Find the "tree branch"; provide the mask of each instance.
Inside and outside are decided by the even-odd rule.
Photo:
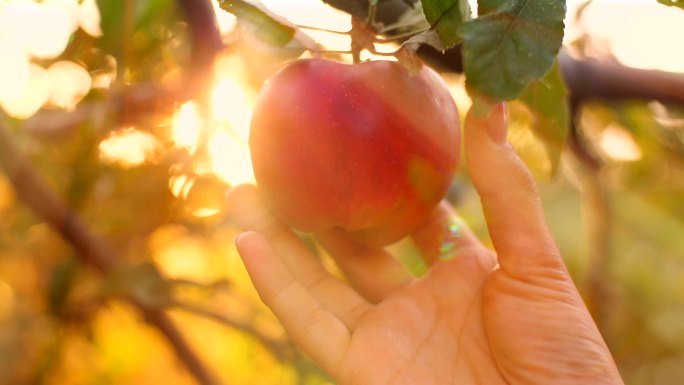
[[[123,267],[125,263],[108,244],[105,240],[89,232],[83,221],[67,206],[33,167],[28,159],[21,153],[16,145],[4,116],[0,114],[0,166],[8,176],[19,198],[41,218],[55,229],[76,251],[78,256],[84,263],[93,267],[104,274],[111,273]],[[182,335],[163,311],[150,308],[129,296],[128,300],[132,303],[144,314],[146,319],[162,333],[173,347],[176,354],[200,384],[207,385],[220,384],[213,375],[201,362]]]
[[[601,62],[591,59],[575,59],[565,52],[561,52],[559,59],[563,76],[568,87],[571,99],[577,102],[583,102],[593,100],[609,101],[638,99],[643,100],[656,100],[666,104],[684,105],[684,74],[672,73],[654,70],[645,70],[632,68],[613,62]]]

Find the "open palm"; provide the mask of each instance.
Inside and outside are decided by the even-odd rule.
[[[444,229],[454,227],[456,216],[448,205],[442,203],[426,224],[412,235],[430,269],[425,277],[415,278],[385,250],[358,245],[338,230],[316,235],[317,240],[335,260],[348,280],[344,282],[325,271],[318,260],[296,235],[268,211],[254,186],[240,186],[232,191],[230,199],[236,221],[247,230],[236,241],[241,256],[262,299],[274,312],[297,343],[342,385],[353,384],[375,385],[522,384],[622,384],[609,352],[569,276],[545,224],[534,184],[529,174],[505,140],[505,122],[503,109],[499,107],[484,118],[469,116],[466,128],[466,153],[471,176],[479,193],[497,255],[486,248],[462,225],[456,238]],[[455,240],[458,246],[446,256],[439,250],[444,242]]]

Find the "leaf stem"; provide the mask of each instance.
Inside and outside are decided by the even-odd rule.
[[[297,25],[298,28],[329,33],[333,34],[344,35],[350,35],[352,31],[344,31],[332,30],[324,28],[312,26],[301,25]]]
[[[369,0],[368,16],[366,21],[367,25],[372,26],[375,24],[376,15],[377,11],[377,0]]]
[[[383,35],[388,33],[388,32],[404,28],[414,27],[418,25],[417,23],[399,23],[395,24],[391,24],[380,30],[379,33],[383,34]],[[426,27],[424,28],[428,29],[431,27]],[[424,23],[419,23],[422,24]]]

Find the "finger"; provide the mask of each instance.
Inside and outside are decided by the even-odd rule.
[[[254,285],[263,301],[274,313],[297,344],[324,368],[330,372],[335,371],[336,363],[341,361],[350,340],[350,332],[346,325],[336,316],[318,302],[305,285],[296,278],[283,262],[277,252],[264,237],[257,233],[249,232],[243,234],[236,239],[236,245]]]
[[[465,147],[467,166],[474,184],[480,196],[489,231],[502,269],[510,274],[520,276],[540,268],[558,268],[564,265],[546,224],[535,182],[529,171],[506,140],[507,126],[504,104],[499,104],[491,108],[485,108],[477,101],[466,118],[465,131]]]
[[[425,262],[429,266],[440,260],[448,260],[463,252],[473,248],[484,249],[484,247],[454,210],[449,203],[443,201],[431,214],[426,223],[416,230],[412,235],[413,240],[420,251]]]
[[[311,251],[291,230],[275,217],[265,205],[255,185],[242,185],[231,189],[228,199],[232,216],[243,229],[250,231],[256,231],[264,236],[278,253],[287,267],[301,284],[308,288],[321,304],[343,319],[351,327],[357,317],[365,312],[369,305],[358,293],[328,273],[322,266],[319,260]]]
[[[318,241],[331,256],[353,286],[371,303],[378,303],[402,286],[412,281],[413,278],[408,270],[395,258],[382,248],[372,248],[355,242],[341,230],[332,230],[327,232],[317,234],[316,237]]]

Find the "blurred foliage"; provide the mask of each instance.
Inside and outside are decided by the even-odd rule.
[[[222,196],[231,184],[247,181],[236,171],[249,169],[249,159],[244,157],[246,107],[262,82],[292,55],[257,44],[252,36],[232,27],[223,31],[227,46],[214,75],[227,90],[217,112],[204,105],[184,124],[178,113],[136,113],[134,126],[119,126],[117,115],[132,113],[113,103],[122,88],[173,84],[190,62],[187,27],[175,0],[97,0],[101,15],[102,36],[93,36],[80,29],[71,34],[65,51],[55,58],[32,59],[34,64],[46,66],[60,59],[84,66],[94,81],[91,90],[77,105],[66,108],[47,103],[31,120],[12,119],[14,138],[55,191],[82,217],[94,233],[102,235],[132,268],[105,277],[82,264],[68,243],[18,200],[5,174],[0,177],[0,384],[191,384],[195,382],[175,357],[166,340],[120,295],[143,291],[151,303],[167,307],[202,359],[226,384],[330,384],[330,380],[294,349],[274,317],[261,303],[231,242],[239,231],[231,221]],[[510,140],[538,178],[548,220],[575,280],[593,311],[628,385],[673,384],[684,378],[684,149],[684,109],[648,101],[610,104],[598,101],[584,106],[578,119],[587,147],[604,165],[598,170],[589,168],[566,148],[560,150],[567,110],[554,110],[533,98],[509,104]],[[481,239],[488,239],[477,196],[462,166],[449,197]],[[46,112],[63,116],[88,115],[74,126],[52,118],[53,130],[33,130],[30,123]],[[417,275],[425,271],[410,241],[404,241],[391,248]],[[462,76],[448,76],[461,111],[469,107]],[[350,6],[351,12],[366,15],[360,2],[329,1]],[[537,121],[551,123],[551,131],[538,131]],[[603,227],[601,240],[592,238],[598,222]],[[556,72],[550,72],[550,82],[559,82]],[[588,41],[575,41],[582,52]],[[596,261],[595,249],[607,251]],[[330,260],[321,254],[325,265],[334,269]],[[543,95],[545,80],[535,86]],[[129,139],[117,145],[113,137]],[[543,104],[531,112],[529,104]],[[212,143],[219,143],[219,151],[212,151]],[[179,104],[165,110],[179,110]]]

